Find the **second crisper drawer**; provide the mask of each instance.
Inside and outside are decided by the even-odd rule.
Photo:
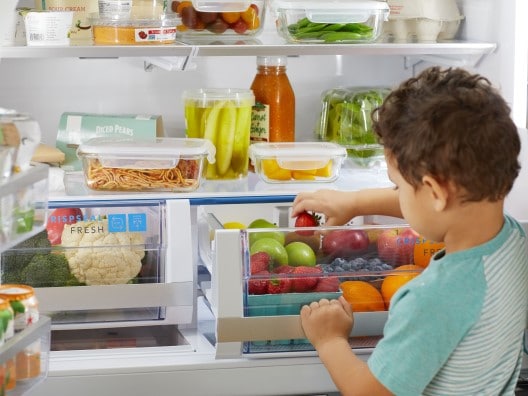
[[[193,298],[193,275],[190,233],[190,218],[188,201],[183,200],[104,200],[106,201],[51,203],[46,230],[1,254],[1,283],[28,284],[35,287],[41,311],[51,316],[53,325],[115,326],[119,323],[188,323],[192,320]]]

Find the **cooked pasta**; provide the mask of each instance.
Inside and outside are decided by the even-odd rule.
[[[142,169],[110,167],[105,167],[96,159],[91,159],[85,171],[87,183],[89,187],[96,190],[139,191],[149,190],[166,191],[191,191],[198,187],[200,175],[200,163],[196,160],[180,160],[176,167],[164,169]]]

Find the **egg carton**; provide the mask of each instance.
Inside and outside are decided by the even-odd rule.
[[[389,20],[384,25],[383,37],[386,41],[405,42],[435,42],[441,40],[450,40],[454,39],[458,31],[461,21],[463,18],[459,10],[455,0],[387,0],[390,10]]]
[[[423,18],[411,18],[407,19],[400,19],[390,20],[385,23],[383,32],[383,36],[386,41],[403,42],[435,42],[445,40],[451,40],[455,38],[459,28],[461,20],[445,21]]]

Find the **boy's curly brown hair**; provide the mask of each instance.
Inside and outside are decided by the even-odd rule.
[[[396,161],[399,170],[405,180],[416,188],[420,186],[423,175],[431,175],[441,182],[452,182],[463,191],[461,199],[465,201],[502,200],[511,189],[520,169],[518,158],[520,150],[520,141],[517,129],[510,116],[510,108],[500,94],[485,77],[457,68],[442,69],[438,67],[431,67],[415,77],[407,80],[389,94],[382,105],[373,114],[373,128],[390,157]]]

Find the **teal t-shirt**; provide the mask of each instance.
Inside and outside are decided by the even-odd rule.
[[[368,361],[369,368],[377,379],[395,395],[513,395],[521,364],[522,342],[526,321],[528,302],[528,254],[525,234],[519,224],[506,215],[504,226],[496,237],[483,245],[450,254],[439,252],[421,274],[398,290],[392,299],[383,338],[378,344]]]

